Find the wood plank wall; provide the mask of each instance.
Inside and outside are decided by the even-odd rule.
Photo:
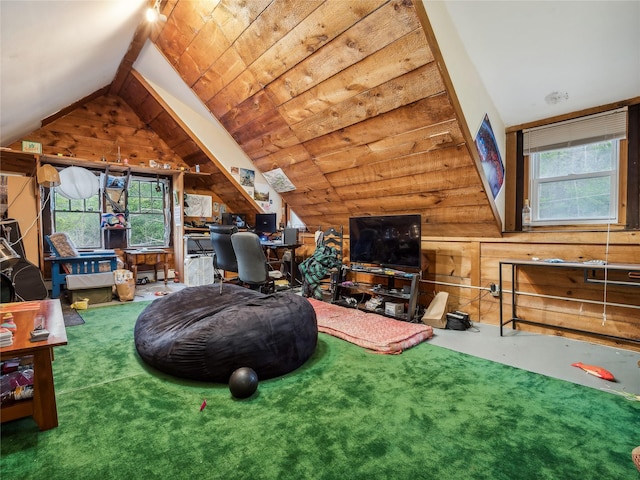
[[[498,264],[501,259],[561,258],[572,260],[604,259],[607,232],[559,233],[536,232],[532,233],[507,233],[501,238],[471,238],[423,237],[422,246],[425,269],[421,286],[420,305],[427,306],[437,291],[449,291],[449,309],[470,312],[473,321],[499,325],[499,303],[487,290],[490,283],[498,283]],[[121,156],[145,162],[152,158],[178,165],[186,165],[166,144],[145,127],[127,105],[116,97],[106,96],[89,103],[71,114],[31,134],[28,139],[42,142],[46,154],[72,152],[80,158],[98,160],[105,154],[109,160],[115,159],[116,145],[121,145]],[[523,297],[519,301],[522,316],[528,319],[629,337],[640,337],[640,310],[607,306],[607,323],[602,326],[602,306],[542,297]],[[598,301],[604,298],[601,285],[584,285],[581,271],[567,271],[552,275],[545,271],[527,270],[520,279],[519,290],[554,297],[583,298]],[[640,264],[640,231],[611,232],[609,251],[609,262]],[[636,288],[608,286],[607,302],[640,305],[640,290]],[[523,325],[522,329],[569,336],[640,351],[638,346]],[[301,259],[314,253],[313,231],[302,236],[305,246],[297,251]],[[206,188],[196,182],[187,186],[188,193],[206,193]],[[373,278],[371,283],[382,283],[381,279]],[[12,148],[20,150],[18,141]]]
[[[123,161],[126,157],[131,165],[148,165],[151,159],[161,163],[168,163],[174,168],[187,165],[152,129],[148,128],[130,107],[120,97],[108,95],[94,99],[39,129],[31,132],[25,139],[42,143],[43,153],[53,155],[74,156],[81,160],[100,161],[104,158],[109,162],[117,161],[118,151]],[[8,147],[14,150],[21,151],[21,139]]]
[[[567,261],[582,261],[605,258],[606,232],[586,233],[563,233],[507,234],[501,239],[471,239],[467,241],[450,241],[446,239],[422,239],[423,252],[430,261],[425,271],[422,292],[449,291],[449,309],[469,312],[473,320],[499,326],[499,300],[488,293],[489,284],[499,282],[499,261],[510,259],[531,260],[534,256],[541,259],[561,258]],[[603,326],[603,314],[604,286],[599,284],[585,284],[582,270],[567,269],[527,268],[518,277],[518,291],[540,296],[518,296],[518,314],[529,320],[610,335],[640,339],[640,288],[634,287],[607,285],[606,322]],[[640,264],[639,232],[611,232],[608,259],[609,263]],[[603,344],[622,347],[640,351],[640,346],[632,344],[528,325],[519,325],[520,329],[583,339]],[[503,290],[511,292],[510,271],[503,270]],[[505,306],[510,314],[510,295],[504,297]],[[616,307],[612,304],[634,305],[636,309]],[[577,299],[584,299],[598,303],[571,301]],[[609,272],[609,280],[615,280],[615,274]],[[551,297],[569,298],[569,302]],[[442,283],[461,285],[461,287],[449,286]]]
[[[577,232],[573,233],[554,233],[506,234],[503,239],[483,238],[445,238],[423,237],[422,246],[424,271],[420,289],[419,304],[426,307],[437,292],[449,292],[448,311],[461,310],[469,313],[473,321],[499,326],[499,299],[489,294],[490,283],[499,284],[499,261],[511,259],[530,260],[535,256],[541,259],[562,258],[568,261],[582,261],[605,258],[606,232]],[[532,293],[537,296],[518,295],[518,314],[527,320],[585,330],[596,333],[640,339],[640,288],[608,284],[607,289],[606,321],[603,326],[603,309],[604,289],[601,284],[585,284],[582,270],[568,269],[530,268],[522,271],[518,278],[518,292]],[[610,263],[640,264],[640,232],[611,232],[608,259]],[[601,344],[640,351],[640,345],[627,342],[529,325],[519,324],[518,329],[579,339]],[[296,251],[303,259],[313,253],[313,235],[304,235],[305,248]],[[359,273],[351,280],[374,284],[386,282],[380,277]],[[506,268],[503,272],[503,290],[511,292],[510,273]],[[505,319],[510,312],[510,295],[504,297]],[[348,259],[348,238],[343,258]],[[637,308],[623,308],[613,304],[631,305]],[[616,275],[610,271],[609,280],[616,280]],[[585,299],[596,303],[580,302],[576,299]]]

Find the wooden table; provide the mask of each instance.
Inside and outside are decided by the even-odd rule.
[[[504,326],[511,323],[512,329],[516,330],[516,323],[521,323],[588,335],[639,344],[640,337],[632,338],[609,334],[599,333],[580,328],[573,328],[556,324],[539,322],[519,317],[517,311],[517,296],[522,295],[528,294],[518,290],[518,270],[525,268],[550,268],[549,275],[557,275],[553,270],[564,269],[571,269],[582,270],[584,283],[602,284],[606,289],[606,285],[614,285],[630,287],[640,287],[640,281],[634,281],[640,271],[640,264],[626,264],[577,262],[534,260],[501,260],[499,266],[500,336],[503,336]],[[503,300],[506,293],[503,286],[503,267],[510,268],[511,290],[511,315],[504,321],[504,311]],[[607,278],[607,272],[610,276],[611,272],[623,272],[628,273],[629,281],[620,281]],[[604,279],[598,278],[597,273],[605,273]],[[636,275],[631,274],[636,271]]]
[[[158,265],[162,264],[164,271],[164,283],[167,284],[168,280],[168,260],[169,252],[161,249],[148,249],[146,250],[140,249],[138,250],[125,250],[125,254],[126,258],[125,262],[128,268],[133,272],[134,279],[137,283],[137,275],[138,265],[144,265],[153,266],[154,270],[154,280],[157,281]]]
[[[4,314],[8,312],[12,313],[17,329],[14,333],[13,345],[0,348],[1,361],[29,356],[33,356],[34,380],[33,378],[34,395],[32,399],[20,400],[1,409],[1,417],[2,423],[12,420],[32,416],[41,431],[57,427],[58,423],[53,373],[52,369],[53,347],[67,344],[67,339],[63,316],[59,299],[38,301],[7,303],[0,305],[0,313]],[[30,342],[30,333],[34,328],[36,318],[41,316],[44,320],[44,326],[50,333],[48,339],[37,342]]]
[[[271,262],[271,252],[273,252],[277,261],[282,261],[280,255],[278,255],[278,250],[290,250],[291,254],[289,274],[290,275],[289,284],[292,287],[296,285],[297,268],[296,267],[295,255],[296,249],[302,245],[298,243],[294,244],[286,244],[268,241],[261,241],[260,243],[265,251],[267,262]]]

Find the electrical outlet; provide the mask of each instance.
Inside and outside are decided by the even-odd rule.
[[[500,295],[500,289],[495,283],[491,283],[490,286],[490,292],[492,296],[497,297]]]

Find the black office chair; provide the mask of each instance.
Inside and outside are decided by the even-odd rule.
[[[225,280],[224,276],[220,270],[238,273],[238,263],[230,237],[238,231],[236,225],[209,225],[210,235],[210,239],[214,252],[213,260],[215,273],[220,279],[220,293],[222,293],[222,285]],[[237,280],[237,276],[226,279],[229,281]]]
[[[256,234],[249,232],[241,232],[231,235],[231,240],[238,262],[238,277],[240,282],[246,284],[251,288],[266,293],[272,293],[275,289],[275,280],[282,277],[280,270],[273,270],[272,265],[278,262],[268,262],[259,238]]]

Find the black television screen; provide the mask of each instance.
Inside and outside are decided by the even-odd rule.
[[[240,229],[247,227],[246,220],[246,214],[223,213],[222,216],[222,225],[234,225]]]
[[[349,221],[350,251],[350,263],[374,264],[387,267],[404,267],[421,269],[421,215],[389,215],[385,216],[351,217]]]
[[[255,228],[255,232],[259,234],[269,234],[273,233],[277,231],[277,224],[276,213],[258,213],[255,217],[256,221]]]

